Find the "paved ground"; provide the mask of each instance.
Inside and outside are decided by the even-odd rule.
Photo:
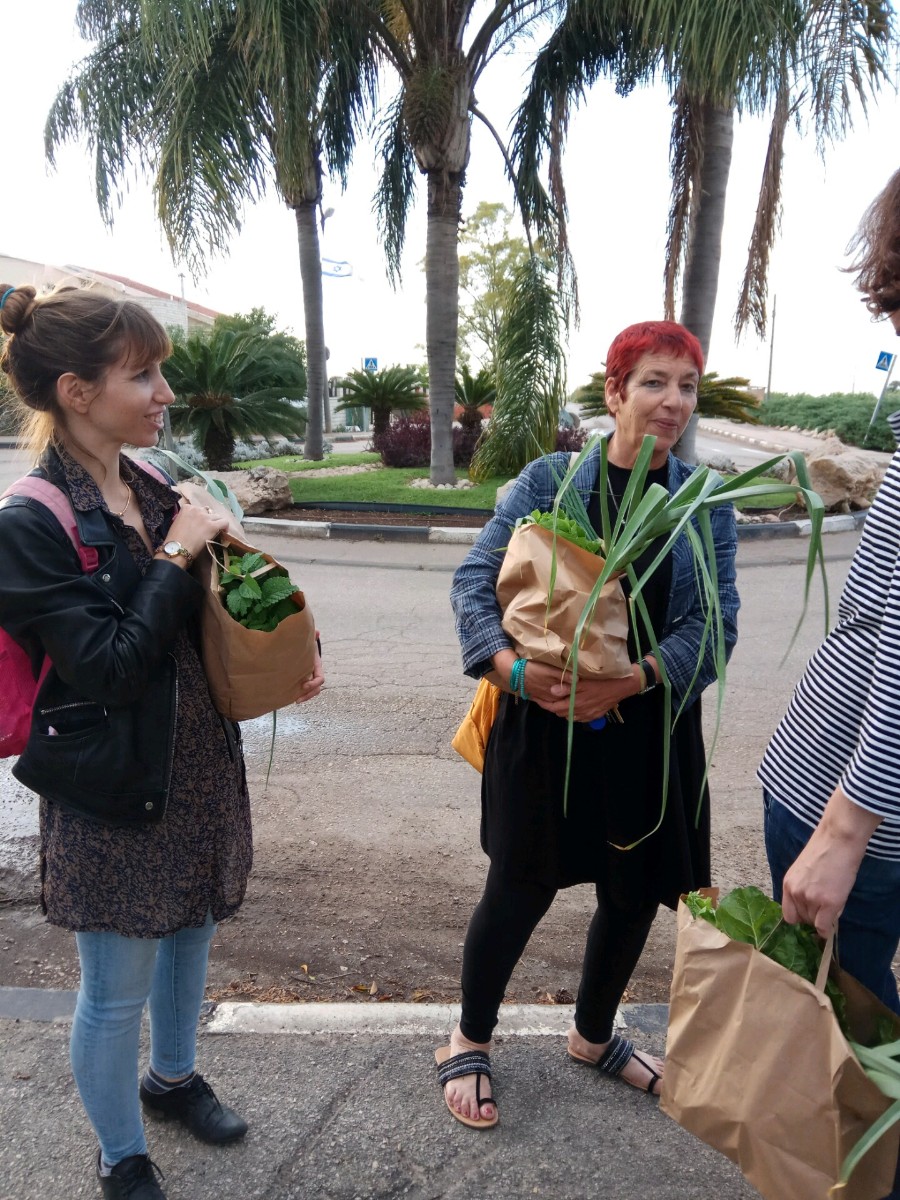
[[[311,995],[305,974],[329,978],[330,998],[353,996],[352,982],[387,984],[384,963],[405,987],[420,982],[452,999],[462,932],[485,869],[477,844],[477,776],[449,750],[448,740],[472,690],[461,676],[445,594],[450,573],[466,547],[349,542],[316,544],[274,539],[270,548],[300,574],[324,631],[329,689],[319,702],[282,722],[273,781],[263,790],[268,732],[257,722],[246,727],[257,834],[257,865],[246,907],[217,936],[211,977],[222,994],[259,994],[279,982]],[[282,1007],[278,1012],[312,1014],[306,1033],[256,1032],[267,1010],[219,1005],[202,1034],[202,1065],[218,1088],[254,1125],[245,1145],[215,1152],[166,1127],[151,1129],[151,1151],[165,1172],[168,1200],[240,1196],[262,1200],[467,1197],[639,1200],[749,1200],[754,1194],[731,1165],[684,1134],[649,1099],[567,1061],[560,1030],[569,1016],[565,1005],[532,1008],[530,1034],[514,1034],[506,1011],[495,1059],[503,1122],[493,1134],[472,1133],[451,1120],[432,1077],[432,1053],[454,1021],[446,1005],[420,1005],[421,1017],[401,1034],[370,1026],[377,1014],[402,1010],[360,997],[349,1014],[312,1004]],[[57,1020],[37,1020],[46,993],[3,991],[3,985],[74,985],[71,940],[44,925],[27,901],[0,909],[0,1200],[97,1195],[91,1173],[92,1139],[70,1078],[66,1051],[68,996],[56,994]],[[802,542],[781,540],[740,546],[741,639],[731,667],[727,706],[712,769],[716,879],[724,887],[766,880],[755,769],[762,747],[822,626],[818,599],[792,655],[781,665],[799,595]],[[555,905],[517,971],[516,988],[524,996],[573,989],[589,900],[575,888]],[[0,775],[0,856],[13,886],[28,886],[35,806]],[[671,915],[661,914],[636,982],[639,1000],[664,1000],[673,943]],[[651,1003],[625,1009],[625,1018],[643,1045],[662,1051],[664,1012]],[[828,537],[831,585],[836,596],[857,536],[836,533]]]

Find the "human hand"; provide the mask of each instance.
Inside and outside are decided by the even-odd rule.
[[[839,786],[826,807],[822,819],[803,850],[785,875],[783,886],[782,907],[785,919],[789,924],[804,923],[814,926],[823,939],[830,934],[841,914],[852,889],[871,834],[880,822],[880,818],[852,803]]]
[[[577,722],[589,722],[604,715],[620,701],[639,692],[643,683],[639,668],[634,667],[631,674],[623,678],[604,680],[579,678],[576,689],[573,718]],[[561,682],[558,673],[546,693],[538,694],[533,690],[528,672],[533,664],[526,668],[526,691],[542,707],[558,716],[569,718],[571,694],[571,676],[567,674]]]
[[[322,689],[325,681],[322,661],[317,634],[317,646],[313,674],[306,679],[301,686],[301,693],[296,698],[295,703],[304,703],[318,696]]]
[[[208,541],[216,539],[227,527],[227,519],[214,513],[212,509],[193,504],[182,504],[173,521],[166,536],[166,540],[174,540],[179,542],[195,556],[199,555]]]

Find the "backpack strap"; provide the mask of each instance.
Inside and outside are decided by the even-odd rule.
[[[12,484],[3,494],[3,498],[14,495],[36,500],[50,511],[62,527],[76,551],[84,572],[89,573],[95,571],[100,563],[97,548],[85,546],[82,542],[78,530],[75,514],[68,494],[47,480],[35,475],[27,475]]]
[[[75,549],[84,572],[91,573],[99,567],[99,557],[97,549],[92,546],[85,546],[81,540],[73,507],[67,492],[40,476],[30,474],[21,478],[7,488],[0,499],[13,495],[34,499],[49,509],[63,529]],[[146,460],[130,459],[128,461],[167,486],[172,486],[172,482],[162,470]]]
[[[173,487],[173,482],[164,471],[148,460],[128,458],[129,463],[142,469],[143,471],[169,487]]]

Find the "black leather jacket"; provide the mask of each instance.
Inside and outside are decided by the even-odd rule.
[[[124,827],[163,819],[168,796],[176,728],[178,674],[172,649],[178,632],[198,609],[203,588],[189,573],[166,561],[153,560],[143,576],[103,509],[75,510],[81,541],[98,549],[99,569],[85,575],[71,542],[53,515],[37,501],[13,496],[0,503],[0,625],[27,649],[37,676],[45,652],[53,663],[36,698],[29,742],[12,771],[16,778],[38,794],[95,820]],[[65,474],[58,459],[51,451],[40,473],[65,489]]]

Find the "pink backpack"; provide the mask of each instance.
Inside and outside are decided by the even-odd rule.
[[[34,701],[51,665],[50,658],[45,657],[37,679],[32,674],[31,660],[22,647],[0,627],[0,677],[5,683],[0,709],[0,758],[20,755],[25,748],[30,732]],[[13,495],[35,499],[51,511],[66,533],[77,553],[84,573],[92,573],[98,566],[97,548],[85,546],[80,539],[74,511],[67,493],[43,478],[30,475],[18,480],[5,491],[0,499]],[[141,461],[136,464],[164,483],[170,482],[153,464]]]

